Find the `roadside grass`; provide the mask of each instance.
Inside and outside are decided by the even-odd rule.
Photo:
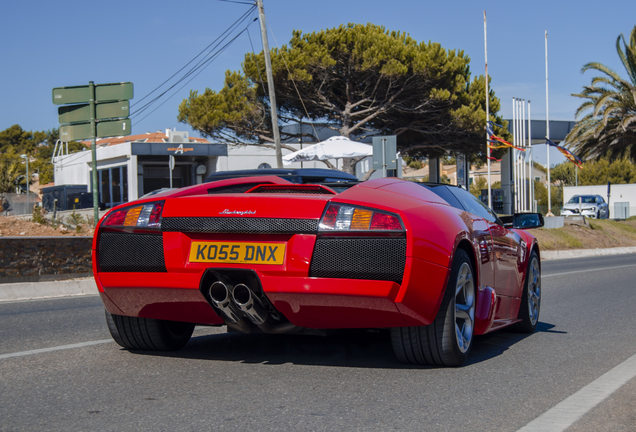
[[[620,247],[636,246],[636,218],[633,220],[622,221],[604,220],[587,220],[588,226],[578,225],[567,225],[562,228],[556,229],[539,229],[530,231],[537,239],[542,250],[588,249]]]
[[[590,226],[594,225],[597,227],[592,229],[598,229],[598,228],[602,229],[603,225],[613,227],[619,230],[625,231],[625,232],[636,235],[636,226],[629,223],[626,223],[622,221],[604,220],[590,222]]]
[[[563,227],[559,229],[540,229],[532,231],[538,239],[541,250],[552,250],[575,249],[581,249],[585,246],[581,240],[565,230]]]

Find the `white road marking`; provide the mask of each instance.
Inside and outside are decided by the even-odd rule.
[[[542,274],[542,279],[548,277],[559,276],[573,274],[577,274],[587,272],[615,269],[632,267],[636,267],[636,264],[632,265],[628,265],[620,266],[608,267],[589,269],[575,271],[559,273],[551,274]]]
[[[520,429],[516,432],[561,432],[568,428],[593,408],[630,380],[636,376],[636,354],[628,359],[556,405],[543,414]]]
[[[104,340],[99,340],[80,343],[47,348],[24,351],[4,354],[0,354],[0,360],[8,358],[25,356],[63,350],[78,348],[95,345],[108,343],[115,342],[111,339]]]
[[[99,294],[80,294],[76,295],[72,295],[56,297],[45,297],[28,299],[16,300],[0,300],[0,305],[10,304],[15,303],[32,302],[43,301],[62,300],[66,300],[78,298],[95,297],[99,297]]]

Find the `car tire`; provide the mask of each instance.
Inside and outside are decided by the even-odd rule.
[[[186,345],[190,339],[194,329],[195,325],[190,323],[115,315],[105,311],[107,325],[110,333],[115,342],[124,348],[132,350],[174,351],[179,349]]]
[[[541,297],[541,277],[540,262],[537,253],[533,250],[530,254],[523,292],[518,317],[521,321],[511,326],[511,330],[522,333],[533,333],[536,329],[539,320]]]
[[[426,326],[391,328],[392,345],[398,360],[404,363],[438,366],[461,366],[467,358],[472,345],[474,324],[476,293],[473,266],[467,253],[463,249],[458,249],[455,255],[447,288],[438,313],[432,324]]]

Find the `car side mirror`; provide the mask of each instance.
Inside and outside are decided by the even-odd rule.
[[[500,218],[504,224],[504,227],[508,228],[527,229],[543,227],[544,225],[544,219],[542,214],[538,213],[516,213],[511,216],[504,216]]]

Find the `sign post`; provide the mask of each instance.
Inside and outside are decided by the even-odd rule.
[[[382,169],[383,177],[387,177],[387,170],[395,170],[395,177],[398,177],[397,172],[398,167],[397,160],[397,144],[395,135],[389,136],[374,136],[372,140],[373,144],[373,168],[377,170]]]
[[[95,226],[99,219],[97,162],[96,157],[96,138],[131,135],[131,123],[128,117],[130,108],[128,100],[134,97],[133,86],[131,82],[100,84],[95,85],[91,80],[88,85],[80,86],[54,88],[52,92],[53,101],[54,105],[63,105],[58,110],[60,126],[60,141],[75,141],[87,139],[91,139],[92,167],[92,189]]]

